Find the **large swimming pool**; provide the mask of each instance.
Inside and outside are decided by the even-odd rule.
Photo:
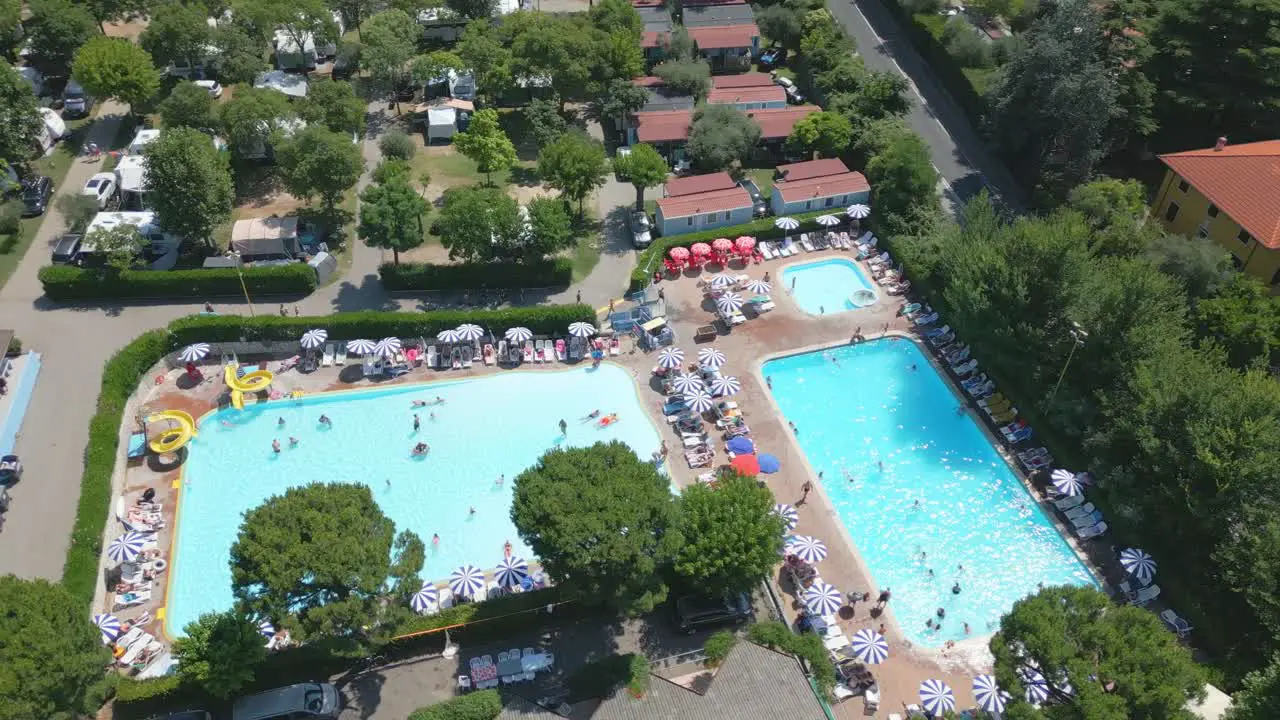
[[[786,418],[797,426],[799,443],[813,470],[823,474],[821,484],[879,587],[892,589],[891,606],[906,638],[930,647],[965,638],[965,622],[976,636],[996,631],[1000,618],[1015,601],[1037,590],[1037,585],[1092,584],[1094,580],[969,414],[958,414],[959,401],[915,343],[905,339],[884,339],[771,360],[762,367],[772,386],[772,394]],[[939,607],[946,611],[940,632],[925,627]]]
[[[853,260],[842,258],[831,258],[797,265],[786,268],[781,275],[784,286],[804,311],[813,315],[826,315],[857,309],[875,301],[876,293],[871,283]],[[858,303],[854,302],[854,293],[859,294]]]
[[[252,406],[242,411],[225,409],[204,417],[187,459],[177,527],[176,552],[166,611],[167,628],[173,636],[202,613],[226,609],[233,604],[228,557],[244,513],[288,488],[314,482],[357,482],[369,486],[383,511],[402,529],[414,530],[428,546],[423,578],[442,579],[465,562],[491,569],[503,556],[503,543],[511,541],[517,553],[530,558],[510,519],[512,479],[556,445],[585,446],[598,441],[622,440],[645,459],[660,447],[660,438],[641,406],[630,372],[606,363],[599,367],[550,372],[505,372],[491,377],[325,394]],[[594,410],[618,414],[622,421],[604,429],[580,420]],[[447,401],[439,407],[413,409],[410,402],[440,395]],[[425,458],[412,458],[409,450],[420,440],[431,444]],[[316,422],[322,413],[332,420],[331,430]],[[285,448],[277,456],[270,445],[277,437]],[[560,437],[559,419],[568,422],[568,437]],[[413,413],[420,415],[421,430],[413,432]],[[300,439],[297,448],[288,448],[288,436]],[[432,547],[432,534],[440,535],[440,545]]]

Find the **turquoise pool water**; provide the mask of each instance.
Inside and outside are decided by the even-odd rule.
[[[244,513],[289,488],[315,481],[364,483],[397,528],[414,530],[428,546],[423,578],[442,579],[463,563],[491,569],[503,556],[503,544],[510,539],[517,554],[532,558],[510,521],[511,480],[554,445],[585,446],[597,441],[622,440],[645,459],[660,447],[660,437],[641,407],[630,372],[606,363],[598,367],[552,372],[507,372],[484,378],[397,386],[374,390],[325,394],[253,406],[243,411],[225,409],[204,418],[188,455],[167,609],[167,628],[177,634],[201,613],[229,608],[233,603],[228,557]],[[622,421],[603,429],[579,419],[596,410],[619,414]],[[439,407],[412,409],[412,399],[433,400],[438,394],[447,400]],[[431,445],[425,458],[410,457],[411,447],[421,440]],[[333,421],[326,431],[316,420],[323,413]],[[563,418],[568,424],[567,437],[561,437],[557,422]],[[270,445],[278,437],[285,449],[277,456]],[[413,413],[420,415],[421,430],[412,432]],[[296,449],[287,447],[290,434],[300,440]],[[430,544],[433,533],[442,539],[437,547]]]
[[[797,265],[785,269],[782,275],[783,287],[789,291],[803,310],[814,315],[832,314],[858,309],[849,299],[856,290],[864,289],[876,292],[872,284],[853,260],[842,258],[831,258],[825,260]]]
[[[800,445],[814,471],[823,473],[822,486],[880,588],[892,588],[891,606],[906,638],[929,647],[966,637],[962,624],[968,623],[974,636],[996,631],[1001,615],[1017,600],[1037,590],[1037,585],[1094,584],[1092,577],[971,417],[955,413],[960,403],[914,342],[886,339],[771,360],[762,367],[784,416],[797,426]],[[946,611],[940,632],[925,627],[940,606]],[[840,588],[871,592],[875,598],[877,588]],[[830,545],[840,538],[823,538]],[[962,592],[951,592],[957,582]]]

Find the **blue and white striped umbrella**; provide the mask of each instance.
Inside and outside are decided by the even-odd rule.
[[[137,559],[149,537],[137,532],[131,531],[114,539],[109,545],[107,550],[109,558],[115,563],[131,562]]]
[[[373,353],[377,347],[377,343],[371,340],[363,339],[355,339],[347,342],[346,346],[349,353],[363,355]]]
[[[1051,475],[1051,482],[1056,492],[1061,495],[1066,496],[1074,496],[1082,493],[1082,486],[1075,473],[1062,469],[1055,469]]]
[[[495,570],[496,580],[501,587],[511,587],[520,585],[528,575],[528,563],[523,558],[516,556],[504,557]]]
[[[194,362],[202,359],[209,354],[211,347],[208,343],[195,343],[184,348],[178,358],[183,362]]]
[[[437,339],[441,341],[450,343],[459,342],[462,338],[461,334],[455,329],[446,329],[437,333]]]
[[[972,688],[974,695],[980,709],[989,713],[1003,713],[1006,706],[1005,693],[999,689],[994,676],[985,674],[974,677]]]
[[[471,323],[464,323],[455,329],[463,340],[469,341],[479,339],[485,335],[484,329],[478,325]]]
[[[871,212],[871,208],[864,204],[854,204],[845,209],[846,215],[852,218],[861,219],[869,216]]]
[[[569,325],[568,332],[575,337],[585,338],[596,334],[597,330],[595,326],[590,323],[584,322],[574,322]]]
[[[837,225],[841,222],[840,219],[832,215],[823,215],[816,218],[815,220],[818,224],[829,227],[832,226]]]
[[[810,564],[821,562],[827,555],[827,548],[821,540],[810,536],[798,535],[788,537],[785,546],[786,550],[791,554]]]
[[[455,595],[471,597],[482,591],[485,585],[483,571],[471,565],[465,565],[454,571],[449,580],[449,587]]]
[[[714,405],[714,401],[712,397],[704,392],[700,391],[684,394],[684,399],[688,407],[696,412],[700,413],[709,411]]]
[[[718,396],[728,396],[733,395],[741,390],[740,380],[733,376],[716,376],[711,381],[711,390]]]
[[[509,342],[522,343],[532,338],[533,334],[530,329],[523,327],[514,327],[505,331],[504,336]]]
[[[420,589],[411,597],[410,602],[411,609],[419,614],[423,614],[437,605],[438,601],[438,592],[435,586],[428,582],[424,582]]]
[[[771,292],[771,285],[770,283],[760,279],[751,279],[746,282],[744,286],[747,291],[750,292],[760,294],[767,294]]]
[[[385,357],[390,357],[401,351],[402,347],[400,339],[396,337],[387,337],[379,340],[375,348],[375,354]]]
[[[856,657],[866,663],[871,664],[878,664],[885,661],[890,653],[887,641],[880,632],[868,628],[864,628],[856,633],[851,640],[851,645]]]
[[[1119,555],[1119,562],[1124,569],[1142,583],[1146,584],[1150,583],[1156,571],[1157,565],[1153,558],[1143,550],[1135,548],[1129,548],[1122,551]]]
[[[722,312],[728,313],[740,310],[744,303],[743,296],[733,292],[726,292],[720,297],[716,299],[717,308]]]
[[[1018,668],[1018,674],[1024,686],[1026,702],[1036,705],[1042,703],[1049,697],[1050,691],[1047,681],[1041,672],[1032,668]]]
[[[269,619],[263,619],[257,623],[257,627],[260,634],[265,637],[270,638],[276,634],[276,631],[273,625]]]
[[[92,621],[100,631],[103,644],[109,644],[120,635],[121,622],[116,616],[109,614],[96,614],[92,616]]]
[[[717,369],[722,366],[727,362],[727,358],[723,352],[715,348],[702,348],[698,354],[699,365],[706,368]]]
[[[301,336],[300,341],[301,346],[305,349],[314,349],[320,347],[327,339],[327,331],[323,329],[313,329],[306,332]]]
[[[843,604],[843,598],[839,589],[819,579],[813,582],[804,592],[804,601],[809,611],[818,615],[825,615],[837,612]]]
[[[684,359],[684,352],[678,348],[673,347],[669,347],[664,349],[658,354],[657,363],[660,368],[669,369],[677,368],[681,366]]]
[[[724,274],[719,274],[712,277],[710,281],[711,286],[718,289],[733,286],[737,281],[736,277]]]
[[[798,221],[790,217],[780,217],[775,219],[775,227],[785,230],[792,230],[798,228],[800,224]]]
[[[794,507],[788,504],[779,503],[774,505],[772,512],[782,518],[785,523],[785,531],[789,532],[795,528],[798,524],[798,512]]]
[[[944,682],[934,679],[928,679],[921,683],[919,690],[921,703],[926,711],[934,716],[938,717],[955,708],[955,699],[953,691]]]
[[[691,373],[680,373],[672,378],[672,385],[675,390],[683,394],[697,394],[705,388],[705,384],[703,380],[699,375]]]

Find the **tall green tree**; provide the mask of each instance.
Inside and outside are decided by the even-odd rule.
[[[655,187],[665,182],[669,171],[668,162],[651,145],[641,143],[631,146],[631,151],[628,155],[615,157],[614,166],[620,178],[632,184],[636,190],[636,210],[642,210],[644,206],[644,193],[647,188]]]
[[[694,166],[701,172],[714,172],[728,169],[734,165],[745,165],[754,153],[761,134],[759,126],[743,112],[730,105],[708,105],[698,110],[693,117],[693,124],[687,145],[688,154]]]
[[[645,612],[664,600],[668,589],[662,579],[663,570],[682,543],[668,481],[650,464],[639,459],[627,446],[617,441],[607,444],[599,443],[587,448],[553,449],[515,479],[512,519],[525,543],[531,547],[555,582],[580,594],[584,601],[597,602],[632,612]]]
[[[881,217],[899,228],[907,228],[920,213],[931,212],[938,207],[937,184],[938,176],[923,140],[918,135],[904,134],[891,141],[889,145],[872,157],[866,167],[866,174],[872,188],[872,199]]]
[[[23,7],[22,0],[0,0],[0,56],[8,57],[14,48],[15,43],[21,38],[21,23]]]
[[[394,523],[383,514],[366,485],[314,483],[292,488],[245,513],[236,542],[231,547],[232,589],[240,608],[254,617],[270,617],[279,622],[296,616],[297,626],[307,637],[348,635],[360,631],[374,616],[390,570],[392,548],[395,532]]]
[[[457,53],[471,70],[475,73],[478,93],[489,98],[494,98],[502,94],[512,84],[512,54],[499,35],[499,31],[489,20],[473,20],[466,27],[456,47]]]
[[[233,611],[202,614],[198,620],[188,623],[184,629],[184,637],[176,638],[172,646],[174,658],[179,662],[178,675],[188,682],[200,687],[214,697],[225,698],[238,692],[254,680],[258,667],[266,657],[266,648],[256,623],[250,618]]]
[[[852,138],[853,131],[850,121],[839,113],[823,111],[811,114],[795,123],[787,144],[794,149],[807,153],[816,153],[821,157],[831,158],[837,157],[846,151]]]
[[[35,146],[37,135],[43,124],[35,97],[31,88],[8,63],[0,58],[0,161],[10,164],[20,163],[30,156]]]
[[[147,52],[126,39],[97,36],[86,42],[76,53],[71,74],[89,94],[101,98],[114,98],[129,105],[131,115],[136,111],[137,107],[151,99],[159,89],[160,76]]]
[[[0,720],[25,720],[29,718],[45,718],[66,720],[94,714],[113,687],[118,676],[106,671],[112,661],[111,654],[103,644],[99,632],[89,620],[87,606],[62,586],[42,580],[22,580],[13,575],[0,576],[0,605],[6,609],[0,616],[0,631],[7,640],[0,643],[0,686],[6,688],[4,701],[0,703]]]
[[[29,3],[31,17],[24,25],[32,51],[31,61],[48,74],[65,75],[71,68],[72,62],[79,49],[91,38],[100,33],[99,24],[86,6],[73,3],[68,0],[35,0]]]
[[[353,144],[349,135],[336,133],[323,127],[311,126],[276,145],[275,155],[285,185],[291,194],[304,199],[319,197],[326,211],[331,214],[345,192],[355,185],[364,169],[364,162],[359,144]]]
[[[771,511],[775,500],[770,490],[758,484],[754,478],[735,474],[721,477],[715,489],[701,483],[686,488],[681,494],[678,504],[679,527],[685,542],[676,553],[672,570],[689,585],[709,594],[748,590],[769,574],[778,563],[785,527],[783,519]]]
[[[368,19],[362,29],[361,67],[369,71],[374,82],[386,93],[391,93],[402,84],[407,76],[407,65],[415,53],[418,25],[402,10],[391,9],[377,13]]]
[[[270,89],[246,87],[237,89],[231,100],[219,106],[218,111],[220,121],[227,134],[229,145],[236,154],[244,157],[266,148],[274,132],[281,129],[286,123],[296,117],[294,109],[287,97],[281,93]]]
[[[465,17],[471,19],[488,19],[494,15],[498,0],[445,0],[445,6]]]
[[[143,266],[141,255],[145,248],[144,240],[136,226],[129,223],[121,223],[111,227],[99,227],[86,234],[86,242],[95,249],[94,255],[102,258],[106,268],[117,273]]]
[[[191,128],[169,128],[145,147],[146,189],[160,225],[168,232],[189,240],[203,242],[213,248],[213,231],[217,226],[230,219],[234,194],[230,170],[225,158],[218,152],[209,136]]]
[[[251,83],[259,73],[267,68],[266,56],[268,44],[266,40],[246,29],[238,20],[229,24],[225,23],[212,30],[211,43],[218,51],[212,59],[212,68],[217,77],[225,84],[242,84]]]
[[[535,98],[523,107],[521,111],[530,133],[539,149],[546,147],[557,140],[569,130],[569,123],[560,112],[558,99],[547,99]]]
[[[1092,587],[1051,587],[1015,603],[989,644],[996,661],[995,672],[999,685],[1013,694],[1009,717],[1073,720],[1163,720],[1173,718],[1189,720],[1193,717],[1185,708],[1189,699],[1202,697],[1206,676],[1173,634],[1164,629],[1156,615],[1141,607],[1112,605],[1107,596]],[[1037,709],[1023,702],[1021,671],[1037,669],[1047,679],[1052,703]]]
[[[674,59],[665,61],[654,67],[653,74],[662,79],[665,85],[675,93],[693,96],[696,100],[700,100],[706,97],[711,87],[711,75],[710,66],[702,60],[690,59]]]
[[[572,247],[574,239],[572,222],[564,203],[558,199],[538,197],[531,200],[526,207],[529,214],[529,226],[523,246],[523,259],[530,261],[542,260],[555,253]]]
[[[1270,289],[1257,280],[1242,274],[1235,274],[1215,296],[1201,300],[1196,305],[1196,316],[1204,336],[1211,339],[1226,351],[1228,361],[1233,367],[1244,369],[1257,364],[1268,366],[1275,364],[1276,356],[1280,351],[1280,298],[1271,294]]]
[[[605,183],[609,167],[603,144],[583,134],[574,132],[563,134],[559,139],[543,148],[538,157],[538,172],[543,181],[560,191],[569,200],[577,203],[579,217],[584,213],[583,204],[586,196]]]
[[[466,71],[466,64],[455,52],[441,50],[419,55],[413,59],[411,66],[411,74],[415,82],[422,85],[428,85],[447,75],[451,71],[459,73]]]
[[[310,83],[307,96],[299,108],[299,116],[308,123],[314,125],[321,125],[336,133],[353,134],[362,134],[364,130],[366,109],[365,102],[356,95],[351,83],[325,78]]]
[[[368,186],[361,195],[360,222],[358,228],[359,237],[369,246],[393,251],[393,262],[399,265],[399,253],[421,246],[424,241],[423,217],[428,211],[429,205],[410,185],[406,174],[395,174],[381,182]]]
[[[513,144],[499,124],[496,110],[484,109],[475,113],[467,131],[456,134],[453,139],[454,144],[460,153],[476,162],[480,172],[484,172],[488,183],[492,184],[492,173],[510,169],[517,162],[517,154]]]
[[[208,53],[206,48],[212,43],[212,30],[206,21],[210,13],[203,4],[197,3],[170,2],[161,4],[151,13],[147,27],[139,37],[140,43],[161,68],[173,64],[185,64],[189,67],[197,67]]]
[[[332,11],[323,0],[255,0],[261,9],[293,47],[300,53],[309,40],[317,48],[324,44],[337,41],[339,36],[338,27],[334,20]]]
[[[798,51],[802,36],[801,19],[801,13],[784,3],[764,6],[755,15],[756,22],[762,34],[790,52]]]
[[[638,43],[642,33],[644,24],[637,10],[627,0],[601,0],[590,8],[589,15],[592,24],[598,29],[606,33],[623,32]]]
[[[648,93],[646,89],[627,80],[615,79],[605,84],[589,103],[588,116],[607,126],[611,122],[614,130],[620,132],[624,131],[626,118],[642,109],[648,102]]]
[[[1224,720],[1252,720],[1259,718],[1280,717],[1280,658],[1273,658],[1264,668],[1248,674],[1243,681],[1243,687],[1233,695],[1233,703],[1224,716]]]
[[[1098,254],[1132,258],[1142,253],[1154,237],[1143,228],[1147,213],[1146,192],[1141,183],[1135,180],[1121,180],[1103,177],[1072,189],[1067,198],[1067,205],[1085,215],[1094,232],[1091,248]]]
[[[523,229],[516,201],[501,190],[491,187],[464,187],[450,189],[444,193],[442,206],[435,227],[452,260],[467,262],[481,262],[507,259],[507,249],[520,246]]]
[[[162,122],[165,128],[187,127],[202,129],[215,127],[217,122],[214,110],[214,101],[207,89],[196,85],[189,81],[181,81],[173,89],[168,98],[161,102],[159,109]]]
[[[512,71],[516,76],[530,79],[547,78],[562,102],[584,97],[592,71],[592,59],[597,58],[599,37],[591,26],[572,17],[539,14],[528,21],[528,27],[521,27],[511,43]]]

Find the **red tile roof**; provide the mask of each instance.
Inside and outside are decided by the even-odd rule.
[[[779,85],[769,87],[748,87],[713,89],[708,93],[707,102],[711,104],[726,104],[772,102],[780,102],[785,103],[786,98],[785,91]]]
[[[664,85],[664,82],[662,78],[654,76],[646,76],[642,77],[634,78],[630,81],[635,85],[642,87],[655,87]]]
[[[752,110],[746,111],[746,115],[753,118],[762,131],[761,137],[766,140],[784,138],[789,136],[795,123],[812,113],[821,111],[820,107],[813,105],[801,105],[785,108]]]
[[[640,44],[641,48],[650,48],[663,47],[670,43],[670,32],[655,32],[643,31]]]
[[[850,172],[846,165],[840,159],[823,159],[779,165],[776,169],[782,181],[795,181],[818,177],[842,174]]]
[[[635,114],[635,118],[638,140],[643,143],[681,140],[688,139],[693,114],[691,110],[667,111],[640,112]]]
[[[768,86],[775,85],[772,77],[766,73],[750,72],[741,74],[712,76],[712,88],[717,89]]]
[[[660,7],[664,5],[664,0],[631,0],[632,7]]]
[[[1236,145],[1227,145],[1221,151],[1212,148],[1160,155],[1159,159],[1230,217],[1265,247],[1280,250],[1280,139]]]
[[[849,172],[839,175],[816,177],[779,183],[774,186],[775,190],[780,193],[783,201],[789,203],[852,193],[866,192],[870,190],[869,183],[860,172]]]
[[[694,215],[753,207],[753,201],[745,189],[735,186],[731,188],[675,197],[662,198],[656,201],[658,209],[662,212],[664,219],[686,217]]]
[[[735,188],[735,183],[727,172],[721,172],[712,174],[696,175],[671,179],[665,183],[665,192],[667,197],[674,197]]]
[[[683,0],[682,6],[687,7],[709,6],[734,5],[745,4],[745,0]]]
[[[758,27],[752,23],[727,26],[692,27],[686,28],[690,38],[694,40],[700,49],[717,49],[750,47],[760,34]]]

